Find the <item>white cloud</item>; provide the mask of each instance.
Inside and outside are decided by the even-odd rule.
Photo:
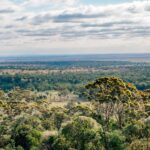
[[[0,53],[2,48],[7,49],[20,49],[25,50],[25,48],[38,49],[51,49],[51,53],[53,48],[56,49],[70,49],[74,46],[74,49],[87,49],[90,51],[92,48],[96,50],[103,49],[114,51],[122,47],[129,49],[129,46],[123,46],[127,44],[131,44],[132,51],[136,52],[135,51],[142,47],[147,53],[148,49],[150,36],[150,1],[135,1],[131,3],[116,4],[112,5],[105,6],[87,5],[79,4],[79,0],[29,0],[25,2],[21,3],[14,3],[9,0],[1,0],[0,3],[0,12],[0,18],[1,22],[0,29],[0,47]],[[143,44],[139,46],[141,40]],[[109,40],[109,46],[106,44]],[[135,50],[133,49],[135,45]]]
[[[29,0],[24,2],[23,1],[22,6],[27,7],[34,7],[32,8],[36,7],[51,6],[53,5],[53,7],[60,6],[58,7],[62,6],[60,7],[65,6],[71,6],[77,3],[79,1],[77,0]]]

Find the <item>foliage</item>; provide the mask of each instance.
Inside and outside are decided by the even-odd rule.
[[[140,99],[140,96],[136,88],[136,87],[129,83],[123,82],[124,81],[116,77],[103,77],[105,78],[100,78],[98,79],[94,82],[87,85],[86,86],[87,91],[88,89],[87,97],[91,100],[103,102],[119,101],[126,102],[130,100],[139,99]]]
[[[76,118],[62,126],[61,132],[59,136],[55,139],[57,140],[52,140],[53,149],[75,149],[79,150],[90,149],[88,148],[92,146],[92,148],[97,150],[98,149],[101,147],[100,142],[100,136],[98,131],[102,132],[100,131],[102,130],[100,125],[93,119],[89,117],[81,116]]]
[[[27,125],[20,125],[16,127],[15,128],[13,132],[12,139],[13,137],[16,146],[22,146],[24,149],[29,150],[33,148],[34,147],[39,148],[40,146],[41,133],[35,129],[34,130],[31,126]]]
[[[28,90],[17,88],[7,92],[2,90],[0,92],[0,149],[5,150],[41,150],[39,149],[48,150],[125,150],[130,150],[135,149],[148,150],[150,141],[150,129],[149,104],[150,100],[148,90],[141,91],[131,84],[117,77],[102,77],[91,83],[86,86],[87,89],[81,90],[87,93],[90,101],[81,101],[81,98],[76,101],[62,100],[65,94],[57,91],[51,91],[41,92]],[[53,94],[58,96],[59,102],[52,101]]]

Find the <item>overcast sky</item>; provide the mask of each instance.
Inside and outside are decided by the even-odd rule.
[[[130,0],[0,0],[0,55],[9,55],[32,54],[73,54],[106,53],[150,53],[150,0],[136,0],[138,1]]]

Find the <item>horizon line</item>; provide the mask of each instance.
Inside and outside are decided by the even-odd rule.
[[[68,53],[62,54],[57,54],[43,53],[39,54],[41,53],[37,54],[32,54],[28,53],[20,54],[5,54],[0,56],[0,58],[3,57],[29,57],[27,56],[31,57],[32,55],[32,57],[36,56],[34,57],[39,56],[80,56],[78,55],[82,56],[95,55],[139,55],[143,54],[141,55],[145,54],[143,55],[147,54],[150,55],[150,52],[140,52],[136,53],[80,53],[82,54],[78,53],[74,53],[70,54],[72,53],[66,54]]]

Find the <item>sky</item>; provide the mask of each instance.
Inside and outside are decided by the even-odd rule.
[[[34,55],[41,54],[96,54],[119,53],[150,53],[150,0],[0,0],[0,56],[5,55]]]

